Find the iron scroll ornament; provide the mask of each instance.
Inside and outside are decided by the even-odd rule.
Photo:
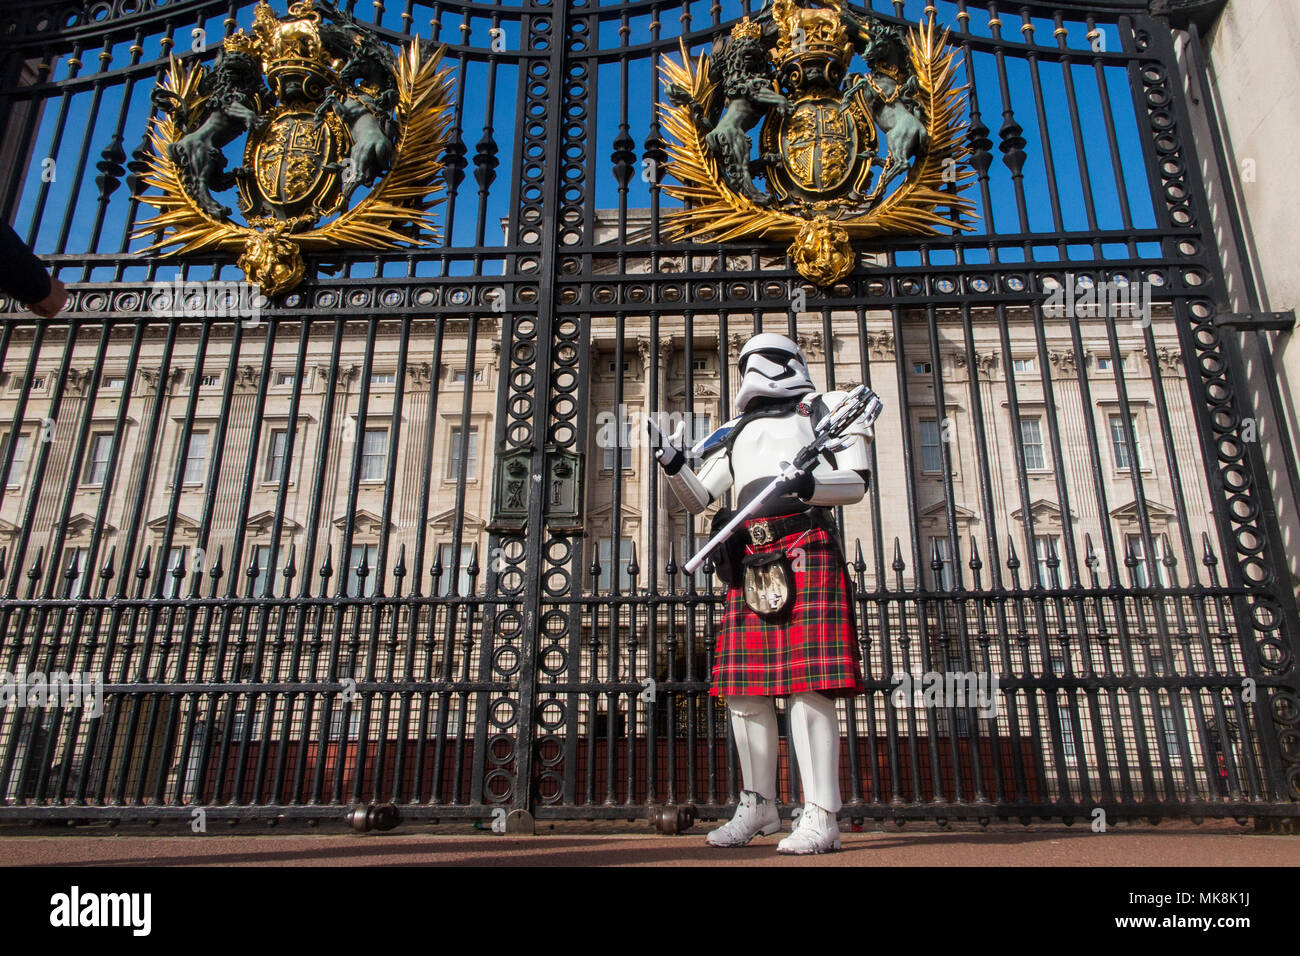
[[[306,276],[302,252],[347,247],[392,248],[401,243],[427,245],[418,232],[437,234],[429,210],[441,201],[443,153],[448,142],[453,84],[449,69],[437,69],[445,48],[433,49],[414,37],[397,56],[376,34],[322,0],[300,0],[289,5],[288,16],[277,18],[266,3],[257,4],[251,35],[241,30],[226,39],[211,71],[173,57],[152,97],[162,112],[149,130],[152,149],[140,186],[162,192],[138,197],[160,213],[140,224],[135,236],[161,235],[140,254],[170,247],[166,257],[211,250],[239,252],[238,267],[268,296],[291,290]],[[243,164],[228,172],[221,148],[247,132]],[[236,186],[243,225],[212,194]],[[353,192],[362,185],[370,191],[349,209]]]
[[[673,238],[720,242],[754,236],[793,241],[788,252],[801,275],[824,287],[850,273],[856,261],[850,239],[889,234],[940,234],[940,229],[970,231],[974,204],[959,194],[976,175],[966,164],[965,87],[954,88],[954,56],[932,18],[907,34],[870,17],[859,17],[839,0],[808,8],[791,0],[771,0],[753,20],[746,16],[708,53],[692,59],[683,43],[680,62],[666,57],[661,65],[668,103],[659,105],[665,127],[677,142],[669,146],[668,172],[680,182],[664,188],[688,207],[668,214]],[[751,159],[752,132],[761,122],[758,159]],[[856,52],[868,70],[849,73]]]

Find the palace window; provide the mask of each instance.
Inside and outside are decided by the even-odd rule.
[[[691,435],[690,440],[692,446],[706,438],[713,432],[712,417],[709,413],[696,413],[692,414],[690,431]]]
[[[65,549],[63,559],[59,569],[60,578],[66,581],[70,594],[82,594],[86,592],[85,584],[88,549],[83,547],[70,547]],[[76,575],[69,581],[64,576],[71,567]]]
[[[1051,535],[1035,535],[1034,539],[1035,553],[1035,560],[1039,577],[1038,581],[1046,588],[1054,588],[1059,586],[1059,578],[1060,566],[1058,562],[1055,576],[1049,563],[1054,553],[1059,563],[1060,558],[1059,545],[1057,536]]]
[[[932,583],[935,590],[950,591],[955,587],[955,577],[949,539],[945,536],[934,536],[930,538],[931,549],[926,561],[931,561],[936,549],[942,566]]]
[[[940,443],[940,434],[937,419],[920,419],[920,435],[922,471],[926,473],[940,473],[942,469],[942,457]]]
[[[1060,649],[1053,647],[1050,654],[1051,674],[1057,676],[1063,676],[1066,671],[1066,660]]]
[[[597,579],[597,586],[602,589],[609,589],[612,579],[611,567],[614,562],[611,536],[598,538],[598,559],[601,573]],[[620,545],[620,551],[618,557],[618,582],[620,590],[626,591],[630,589],[632,584],[631,576],[627,570],[632,548],[632,538],[622,537]]]
[[[1174,766],[1180,766],[1182,761],[1182,751],[1180,738],[1172,709],[1169,704],[1161,703],[1159,710],[1159,718],[1160,730],[1164,736],[1170,764]]]
[[[361,480],[381,480],[385,479],[387,451],[387,428],[368,428],[364,430],[363,441]]]
[[[251,595],[257,597],[264,595],[268,577],[269,546],[257,545],[252,548],[250,564],[244,566],[241,570],[247,580],[247,571],[250,566],[255,568],[256,572],[252,578]]]
[[[271,429],[269,438],[264,476],[264,480],[268,482],[280,482],[284,474],[286,461],[288,430],[284,428]]]
[[[11,488],[20,486],[25,470],[30,450],[30,436],[19,432],[14,444],[13,457],[8,474],[6,485]],[[0,463],[2,463],[7,452],[7,447],[9,436],[5,435],[0,441]]]
[[[165,579],[163,590],[164,597],[177,598],[183,596],[185,585],[189,580],[192,571],[186,565],[188,548],[184,546],[174,546],[169,548],[166,562],[163,572]],[[185,572],[185,576],[179,578],[174,574],[178,567]]]
[[[1064,704],[1058,704],[1058,714],[1061,728],[1062,748],[1062,755],[1064,760],[1072,762],[1076,760],[1076,748],[1073,727],[1071,720],[1071,708]]]
[[[620,446],[620,469],[629,472],[632,468],[631,430],[632,424],[630,418],[636,416],[627,416],[618,423],[618,442]],[[603,449],[603,468],[608,471],[613,471],[614,465],[615,445],[610,441]],[[613,437],[609,433],[610,429],[606,427],[601,429],[599,433],[606,442]]]
[[[452,427],[451,432],[451,454],[448,460],[446,479],[455,480],[459,479],[462,456],[466,455],[466,444],[464,440],[464,431],[459,427]],[[465,466],[466,481],[472,481],[477,479],[477,465],[479,454],[479,431],[477,427],[469,427],[468,448]]]
[[[471,577],[468,570],[472,557],[473,545],[462,543],[459,550],[459,561],[455,561],[455,550],[453,544],[442,544],[439,549],[439,557],[443,570],[438,586],[438,595],[445,596],[451,594],[453,571],[455,572],[456,592],[459,596],[471,594]]]
[[[257,740],[261,739],[262,721],[263,713],[254,711],[251,732],[248,728],[247,703],[239,703],[235,711],[231,724],[231,741],[236,742],[247,740]]]
[[[683,566],[705,543],[709,537],[707,532],[698,532],[695,537],[695,546],[692,548],[686,535],[679,536],[676,556],[676,562],[678,570],[678,581],[683,586],[687,585],[691,576],[686,574]],[[693,575],[697,588],[703,588],[708,585],[702,566]],[[667,556],[660,554],[660,565],[665,565]],[[625,551],[624,557],[625,561],[627,555]]]
[[[1041,426],[1041,419],[1037,417],[1021,418],[1021,441],[1026,470],[1045,470],[1047,466],[1044,450]]]
[[[208,434],[205,430],[191,433],[183,468],[183,484],[203,484],[206,469],[208,449]]]
[[[347,570],[346,594],[351,597],[372,597],[376,590],[377,576],[376,572],[377,552],[377,544],[354,544],[351,548]],[[367,572],[363,582],[358,571],[364,560]]]
[[[344,713],[348,706],[339,702],[331,713],[330,721],[329,738],[335,740],[339,739],[342,729]],[[348,739],[353,740],[359,739],[362,710],[358,702],[353,702],[348,720]]]
[[[1132,466],[1133,457],[1130,453],[1123,422],[1123,417],[1118,414],[1111,414],[1109,418],[1109,422],[1115,466],[1117,470],[1127,470]],[[1136,447],[1136,457],[1139,469],[1144,466],[1141,444],[1138,437],[1136,415],[1130,415],[1130,422]]]
[[[1127,534],[1126,541],[1128,550],[1138,562],[1133,570],[1136,587],[1151,587],[1153,579],[1156,586],[1166,586],[1164,562],[1165,556],[1163,536],[1153,534],[1154,554],[1154,562],[1147,562],[1142,534]],[[1154,563],[1154,580],[1151,575],[1150,563]]]
[[[111,454],[113,438],[112,433],[98,433],[92,436],[90,452],[83,477],[83,483],[91,485],[102,485],[107,477],[109,459]]]

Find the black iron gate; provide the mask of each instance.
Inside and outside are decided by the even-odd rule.
[[[307,281],[256,316],[157,316],[149,306],[155,282],[239,280],[228,258],[197,255],[178,263],[136,255],[149,94],[173,52],[210,59],[214,39],[250,24],[252,5],[237,2],[12,3],[1,15],[6,213],[74,292],[68,311],[46,322],[7,302],[0,344],[0,666],[12,688],[38,674],[103,675],[103,711],[19,699],[0,711],[0,819],[182,816],[337,818],[348,805],[394,803],[408,819],[640,817],[650,805],[694,804],[704,818],[727,815],[740,785],[723,709],[707,687],[722,598],[711,576],[680,570],[701,534],[657,481],[638,416],[669,409],[704,427],[727,418],[739,343],[761,328],[797,336],[827,389],[866,380],[884,396],[871,494],[844,514],[870,692],[841,705],[846,817],[1292,816],[1300,800],[1297,614],[1235,342],[1220,313],[1223,281],[1168,26],[1139,3],[875,3],[875,16],[904,27],[937,15],[972,86],[968,134],[981,227],[971,234],[862,243],[856,270],[829,290],[804,285],[779,245],[669,242],[659,58],[702,48],[750,8],[737,2],[378,2],[353,11],[395,42],[413,34],[445,44],[458,81],[442,240],[430,247],[309,256]],[[1144,307],[1140,318],[1086,314],[1079,297],[1102,288]],[[954,705],[932,681],[968,680],[986,693]],[[783,797],[795,800],[798,769],[782,756]]]

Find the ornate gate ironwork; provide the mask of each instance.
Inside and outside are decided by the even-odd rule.
[[[378,2],[354,13],[394,43],[416,34],[446,45],[457,98],[439,246],[308,254],[306,281],[256,316],[159,316],[150,310],[153,283],[239,280],[228,257],[195,255],[177,264],[135,255],[150,92],[174,51],[208,60],[214,39],[250,23],[250,3],[45,0],[0,12],[6,156],[1,205],[74,293],[67,311],[46,322],[5,301],[0,348],[0,670],[103,674],[104,711],[16,703],[0,711],[0,820],[214,816],[339,818],[351,804],[394,803],[410,819],[638,817],[651,805],[693,804],[703,818],[729,815],[739,783],[724,712],[707,687],[722,598],[708,575],[688,579],[678,567],[701,531],[666,497],[640,439],[639,415],[658,409],[725,419],[739,340],[764,327],[800,337],[826,388],[867,380],[884,397],[871,494],[845,515],[870,693],[841,705],[847,818],[1210,817],[1295,816],[1300,803],[1299,623],[1234,337],[1219,314],[1223,283],[1168,24],[1131,0],[1073,3],[877,2],[873,15],[904,28],[936,13],[972,86],[968,135],[980,228],[939,237],[859,240],[857,268],[826,290],[804,284],[778,241],[698,245],[668,240],[659,58],[702,49],[750,8],[737,2]],[[995,677],[996,715],[926,695],[925,674]],[[1146,307],[1139,321],[1087,314],[1099,289]],[[798,794],[797,770],[782,756],[783,797]]]

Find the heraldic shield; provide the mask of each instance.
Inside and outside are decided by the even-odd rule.
[[[802,194],[802,198],[813,200],[823,198],[822,194],[840,189],[851,175],[865,176],[870,174],[870,155],[860,155],[857,122],[848,107],[837,100],[829,98],[812,98],[798,103],[793,112],[779,123],[779,145],[783,167],[789,178],[773,176],[773,186],[778,195]]]
[[[318,123],[311,111],[285,110],[259,131],[250,135],[246,150],[245,165],[254,171],[257,193],[241,188],[242,205],[248,209],[265,207],[269,210],[282,210],[286,219],[316,208],[325,216],[337,211],[342,201],[341,177],[331,175],[330,169],[349,153],[353,144],[347,130],[332,115],[323,123]]]

